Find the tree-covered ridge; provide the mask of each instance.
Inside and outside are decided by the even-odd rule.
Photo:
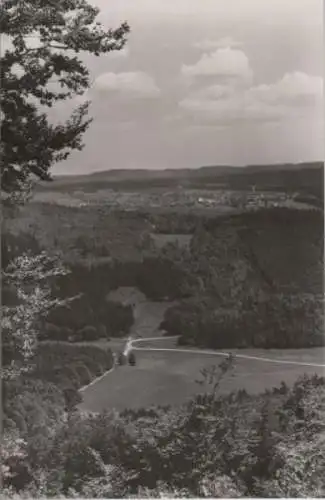
[[[186,279],[182,290],[188,290],[190,298],[185,298],[166,313],[162,327],[169,335],[180,335],[180,343],[218,348],[237,347],[306,347],[324,345],[323,298],[323,214],[317,210],[303,211],[284,209],[271,209],[208,220],[196,230],[191,241],[189,251],[171,245],[165,249],[165,258],[169,258],[186,272],[185,277],[191,277],[191,283]]]
[[[29,227],[29,231],[38,241],[42,248],[51,248],[60,251],[65,262],[72,264],[77,260],[82,260],[86,262],[103,259],[115,258],[123,261],[141,259],[141,237],[150,231],[149,223],[141,214],[125,213],[111,210],[105,206],[75,207],[67,207],[54,204],[36,203],[29,203],[20,210],[12,221],[11,232],[18,236]]]
[[[105,213],[105,210],[90,209],[71,209],[60,207],[42,207],[43,216],[38,215],[38,228],[34,234],[43,246],[54,245],[58,250],[62,241],[61,252],[66,259],[71,252],[70,264],[82,260],[86,262],[105,262],[100,255],[106,255],[107,268],[110,262],[116,261],[118,266],[130,269],[135,261],[140,262],[147,259],[148,265],[153,258],[156,263],[168,259],[178,266],[182,272],[194,274],[198,269],[203,280],[214,274],[231,271],[233,265],[244,267],[250,270],[252,278],[259,280],[259,286],[311,293],[322,293],[323,287],[322,273],[323,259],[323,214],[316,210],[302,210],[279,208],[261,210],[223,217],[204,217],[200,216],[185,217],[176,213],[160,215],[154,218],[140,213],[123,217],[117,213]],[[184,248],[180,249],[158,251],[150,239],[150,231],[193,235],[189,253]],[[54,239],[45,239],[50,227],[56,235]],[[134,286],[133,278],[129,278],[130,286]],[[221,294],[225,293],[219,279]],[[157,279],[152,281],[161,281],[157,271]],[[34,210],[30,217],[37,216]],[[146,235],[148,240],[146,245],[144,240]],[[27,218],[22,224],[29,223]],[[88,255],[88,260],[82,255]]]
[[[309,204],[321,208],[323,207],[324,193],[324,162],[305,162],[294,164],[287,164],[255,165],[243,167],[227,166],[210,166],[193,169],[146,170],[142,169],[103,171],[84,176],[75,176],[69,179],[60,177],[50,186],[45,184],[39,187],[43,190],[47,190],[63,192],[70,192],[81,188],[88,192],[95,192],[104,188],[122,191],[131,191],[144,192],[150,189],[170,190],[175,188],[175,184],[191,189],[207,190],[224,188],[244,193],[250,192],[253,186],[259,191],[277,191],[284,192],[297,199],[305,200]]]
[[[263,296],[255,298],[248,297],[246,301],[236,307],[221,307],[216,300],[209,298],[193,299],[185,300],[166,311],[161,327],[168,335],[179,336],[178,342],[182,345],[204,346],[216,349],[255,347],[256,348],[278,348],[282,349],[325,346],[324,327],[323,300],[310,295],[267,294]]]
[[[272,208],[230,216],[226,221],[209,220],[205,226],[208,233],[214,235],[218,239],[223,230],[228,231],[231,226],[238,239],[238,244],[242,246],[243,255],[246,259],[260,275],[260,280],[271,288],[278,289],[294,290],[306,292],[321,293],[323,289],[323,283],[320,271],[323,265],[323,257],[324,243],[323,238],[324,218],[323,213],[317,210],[299,210],[284,208]]]
[[[63,300],[78,296],[74,301],[51,312],[42,331],[43,338],[84,340],[121,336],[128,332],[134,321],[132,307],[107,300],[109,293],[120,287],[136,287],[150,300],[177,300],[181,302],[167,314],[164,328],[171,334],[181,335],[181,342],[214,347],[230,346],[283,347],[297,347],[323,345],[323,306],[322,302],[323,280],[323,214],[317,210],[303,211],[277,208],[219,218],[202,219],[196,226],[189,245],[184,247],[171,243],[160,249],[151,242],[146,251],[142,251],[142,257],[134,260],[115,259],[86,261],[79,259],[68,265],[69,273],[57,279],[52,288],[53,295]],[[20,235],[11,238],[22,246],[26,242],[37,251],[37,241]],[[138,222],[135,216],[125,220],[125,229],[130,221],[130,229]],[[166,215],[158,219],[165,224],[175,221]],[[187,224],[189,219],[180,218],[181,222]],[[145,228],[139,220],[139,228]]]

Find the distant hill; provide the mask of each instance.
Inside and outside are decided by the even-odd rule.
[[[257,189],[284,190],[290,192],[297,192],[323,199],[323,161],[312,162],[254,165],[248,165],[243,167],[224,165],[205,166],[195,169],[174,169],[156,170],[134,169],[97,171],[86,175],[66,176],[54,176],[53,181],[49,183],[39,183],[37,190],[61,191],[80,190],[94,191],[102,189],[119,189],[131,190],[157,188],[174,188],[175,184],[200,189],[222,186],[237,190],[244,190],[251,189],[254,185]]]
[[[254,165],[240,166],[220,165],[212,165],[204,166],[194,169],[187,168],[154,170],[144,169],[120,169],[96,171],[88,174],[76,175],[67,175],[53,176],[54,181],[63,181],[67,182],[100,179],[108,179],[110,180],[117,179],[156,178],[172,178],[195,177],[205,175],[223,175],[228,174],[267,171],[289,170],[312,169],[322,168],[324,163],[319,161],[317,162],[285,163]]]
[[[53,176],[53,181],[62,183],[89,182],[104,180],[110,181],[135,180],[158,179],[184,179],[194,177],[200,177],[203,175],[222,175],[235,172],[236,171],[240,172],[244,167],[218,166],[210,166],[193,169],[168,169],[160,170],[138,169],[122,169],[99,171],[84,175],[66,176]]]

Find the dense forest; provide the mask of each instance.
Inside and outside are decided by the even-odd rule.
[[[61,390],[51,382],[24,380],[5,384],[5,425],[14,434],[19,431],[20,442],[3,456],[4,486],[9,496],[17,492],[25,497],[58,496],[101,498],[113,498],[135,495],[142,497],[157,497],[169,495],[176,497],[295,497],[307,496],[322,497],[325,491],[324,474],[325,461],[323,435],[324,426],[321,403],[324,399],[325,379],[303,377],[291,389],[284,384],[266,393],[253,397],[242,391],[224,396],[218,394],[216,379],[195,398],[179,408],[154,408],[135,411],[129,410],[121,414],[113,412],[90,416],[76,412],[64,417],[65,405]]]
[[[184,259],[185,264],[202,288],[195,287],[190,300],[184,300],[167,312],[162,327],[168,334],[179,335],[181,343],[219,348],[225,347],[304,347],[324,344],[323,325],[323,235],[323,214],[314,210],[302,212],[286,209],[273,209],[235,216],[225,220],[219,219],[207,221],[204,227],[195,234],[191,242],[191,252]]]
[[[236,309],[218,307],[217,303],[212,298],[185,301],[167,310],[161,328],[169,335],[179,336],[178,342],[182,345],[206,346],[217,349],[224,348],[245,347],[268,348],[296,348],[320,346],[324,346],[323,303],[319,298],[318,302],[312,295],[296,296],[269,294],[254,300],[248,297],[246,302]]]
[[[111,291],[121,287],[136,287],[151,301],[180,301],[166,316],[163,326],[167,333],[181,336],[180,342],[213,347],[243,346],[268,347],[300,347],[323,344],[322,328],[323,252],[323,215],[320,211],[273,208],[223,217],[201,219],[196,226],[194,218],[180,216],[178,230],[193,230],[189,246],[184,247],[176,243],[169,243],[161,248],[156,248],[152,240],[140,259],[126,260],[113,258],[106,260],[85,260],[81,257],[72,264],[68,262],[69,271],[51,282],[52,295],[61,299],[74,299],[50,312],[42,324],[41,337],[45,339],[77,341],[122,336],[128,333],[134,322],[132,306],[112,301],[108,296]],[[16,236],[9,233],[4,236],[4,259],[10,248],[12,255],[17,255],[25,244],[35,253],[40,250],[41,244],[36,237],[22,233]],[[172,232],[178,217],[165,215],[158,216],[156,226]]]

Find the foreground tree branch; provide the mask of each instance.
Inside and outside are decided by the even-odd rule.
[[[49,170],[52,165],[67,158],[73,150],[82,150],[82,136],[92,121],[88,116],[89,101],[76,108],[69,120],[54,126],[49,120],[46,108],[50,108],[57,103],[83,94],[90,86],[89,72],[78,54],[85,51],[96,56],[123,48],[129,29],[128,23],[123,23],[116,29],[105,30],[96,20],[99,10],[84,0],[8,0],[3,2],[0,8],[0,31],[4,37],[4,42],[8,47],[3,47],[1,56],[1,91],[0,95],[1,113],[1,169],[2,191],[9,192],[20,190],[22,185],[33,177],[43,180],[50,180]],[[30,42],[37,46],[30,46]]]

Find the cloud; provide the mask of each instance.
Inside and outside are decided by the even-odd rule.
[[[223,99],[228,97],[232,95],[236,90],[236,86],[230,83],[227,85],[223,84],[223,85],[219,84],[213,85],[206,87],[200,89],[193,94],[196,98],[203,99]]]
[[[308,105],[322,100],[323,92],[323,79],[318,76],[313,76],[300,72],[286,73],[282,79],[272,84],[266,85],[260,85],[250,90],[251,95],[256,99],[263,102],[276,105],[280,104],[293,105]]]
[[[207,39],[202,40],[193,44],[194,47],[202,50],[207,51],[213,50],[221,48],[228,48],[238,47],[242,45],[242,43],[233,39],[232,37],[225,37],[217,40]]]
[[[183,65],[181,68],[181,74],[185,77],[194,78],[202,76],[213,76],[225,79],[240,79],[246,81],[252,79],[252,73],[247,56],[243,51],[228,47],[224,48],[220,48],[211,53],[204,53],[198,61],[192,65]]]
[[[113,91],[122,94],[127,94],[132,97],[147,98],[157,97],[160,93],[160,90],[151,76],[143,72],[128,72],[118,73],[108,72],[100,75],[95,81],[93,87],[96,90],[104,92],[111,92]]]
[[[203,121],[227,124],[244,121],[261,122],[277,122],[290,119],[302,119],[309,113],[322,108],[322,78],[296,72],[285,74],[282,79],[274,83],[261,85],[245,89],[238,89],[234,87],[212,86],[202,89],[179,102],[179,107],[188,114]]]
[[[245,95],[241,95],[222,100],[215,100],[203,99],[201,100],[188,98],[180,101],[179,106],[194,117],[199,118],[204,121],[224,124],[224,125],[247,120],[260,121],[267,121],[278,120],[280,117],[280,110],[268,105],[255,102],[246,102]]]

